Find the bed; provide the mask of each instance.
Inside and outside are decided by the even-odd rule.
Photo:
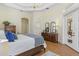
[[[45,42],[42,44],[35,45],[38,43],[35,43],[35,39],[36,38],[32,37],[26,35],[20,34],[17,35],[18,39],[16,40],[14,41],[16,42],[7,42],[9,41],[4,42],[0,42],[0,55],[5,56],[29,56],[33,55],[42,50],[45,50],[46,46]],[[6,40],[8,39],[3,39]]]

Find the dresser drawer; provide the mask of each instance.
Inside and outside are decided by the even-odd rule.
[[[42,37],[43,36],[45,40],[53,42],[58,43],[58,34],[56,33],[42,33]]]

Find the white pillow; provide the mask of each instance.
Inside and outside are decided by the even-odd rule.
[[[4,30],[0,30],[0,39],[6,39],[5,33]]]

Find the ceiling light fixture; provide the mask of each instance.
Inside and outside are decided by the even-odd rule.
[[[34,3],[33,6],[34,9],[39,7],[40,5],[40,3]]]

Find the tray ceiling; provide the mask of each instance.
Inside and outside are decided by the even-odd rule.
[[[53,3],[5,3],[4,5],[14,8],[25,11],[31,11],[42,10],[48,8],[53,5],[55,4]]]

